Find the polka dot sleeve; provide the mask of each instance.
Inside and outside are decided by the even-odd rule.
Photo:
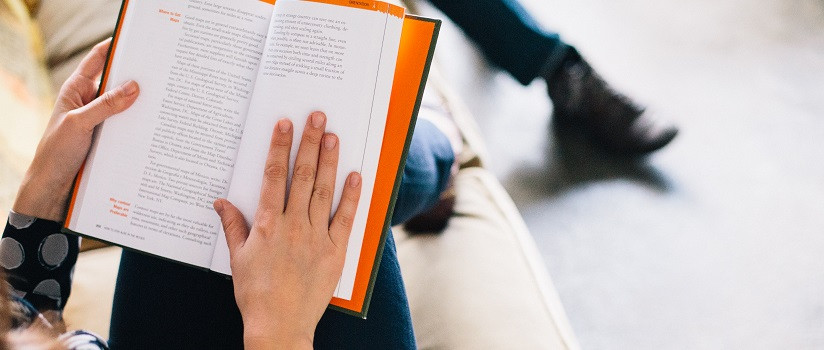
[[[6,272],[6,277],[11,287],[11,293],[27,300],[39,310],[62,310],[70,293],[71,277],[79,252],[79,237],[61,232],[62,225],[57,222],[29,217],[12,212],[6,225],[0,244],[0,263]]]

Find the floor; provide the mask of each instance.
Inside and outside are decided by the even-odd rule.
[[[641,161],[611,157],[590,146],[580,135],[555,135],[549,125],[551,110],[542,81],[525,87],[486,64],[452,24],[445,26],[438,46],[447,77],[453,80],[476,117],[489,146],[491,167],[515,199],[542,252],[583,349],[824,349],[824,128],[824,0],[655,0],[522,0],[541,22],[559,31],[567,41],[573,43],[610,82],[681,126],[681,134],[669,147]]]

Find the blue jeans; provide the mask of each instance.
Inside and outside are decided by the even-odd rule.
[[[242,349],[242,320],[234,299],[231,281],[222,276],[135,252],[123,251],[116,287],[111,327],[110,347],[116,349]],[[315,348],[354,349],[415,349],[415,342],[410,313],[392,234],[387,239],[375,284],[367,319],[363,320],[337,311],[327,310],[317,327],[315,338]],[[419,120],[415,130],[399,192],[393,217],[393,224],[401,223],[436,203],[447,183],[454,158],[447,138],[428,121]]]
[[[562,42],[558,34],[543,30],[521,5],[515,0],[428,0],[459,26],[470,39],[476,43],[487,59],[508,72],[516,79],[524,85],[528,84],[539,75],[556,72],[571,46]]]

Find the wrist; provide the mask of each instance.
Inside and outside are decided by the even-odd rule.
[[[252,350],[265,349],[313,349],[313,341],[311,337],[304,336],[293,333],[275,332],[277,333],[260,333],[255,331],[251,331],[244,330],[244,348]]]
[[[244,332],[244,341],[247,349],[271,349],[275,348],[280,349],[313,349],[314,327],[300,327],[301,322],[297,319],[288,317],[278,320],[272,315],[278,315],[278,313],[259,313],[251,314],[242,312]],[[256,345],[254,348],[250,345]],[[272,346],[266,347],[267,344]]]
[[[12,210],[20,214],[54,221],[61,222],[65,219],[69,196],[72,186],[72,182],[61,184],[42,180],[27,174],[19,188],[17,196],[13,205]]]

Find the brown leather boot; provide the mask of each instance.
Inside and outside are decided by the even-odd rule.
[[[643,107],[637,105],[629,98],[613,90],[572,47],[557,71],[546,77],[548,88],[548,93],[553,103],[553,114],[557,125],[582,128],[591,139],[607,150],[621,154],[640,155],[655,151],[665,146],[677,135],[678,129],[674,126],[657,119]]]

